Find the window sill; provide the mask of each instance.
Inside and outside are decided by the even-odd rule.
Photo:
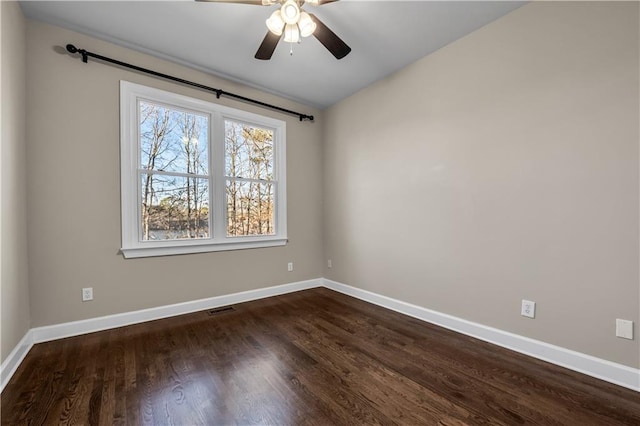
[[[233,241],[218,243],[200,243],[196,244],[168,245],[164,243],[152,243],[148,246],[121,248],[120,251],[126,259],[134,258],[177,255],[224,251],[271,247],[284,246],[289,241],[285,238],[274,238],[276,239],[243,241]]]

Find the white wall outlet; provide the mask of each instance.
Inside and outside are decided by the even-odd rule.
[[[327,262],[327,266],[330,270],[332,267],[332,260],[330,259],[329,258]]]
[[[94,300],[93,299],[93,288],[82,288],[82,302]]]
[[[294,270],[293,262],[289,262],[287,266],[287,269],[290,273],[291,272]]]
[[[620,319],[616,319],[616,336],[622,338],[629,339],[633,340],[633,321]]]
[[[530,318],[535,318],[535,302],[526,300],[522,300],[521,311],[521,315]]]

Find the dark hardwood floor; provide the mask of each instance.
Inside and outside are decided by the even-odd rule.
[[[488,344],[322,288],[241,304],[217,313],[202,312],[35,345],[1,395],[2,425],[80,424],[85,425],[194,425],[259,424],[282,425],[316,424],[320,425],[387,424],[429,425],[508,425],[531,424],[570,425],[640,425],[640,394]]]

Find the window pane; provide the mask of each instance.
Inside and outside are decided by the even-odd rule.
[[[274,134],[273,130],[261,128],[237,122],[225,120],[225,161],[226,165],[225,170],[226,176],[233,177],[240,177],[250,179],[273,180],[273,162]]]
[[[179,177],[145,173],[141,175],[141,237],[143,241],[150,240],[167,240],[197,238],[209,238],[209,188],[207,179]]]
[[[141,169],[204,175],[208,175],[208,117],[163,106],[143,101],[139,101],[139,120]]]
[[[275,233],[274,228],[274,183],[269,183],[247,182],[232,180],[227,180],[226,186],[227,198],[227,236],[266,235],[271,235]]]

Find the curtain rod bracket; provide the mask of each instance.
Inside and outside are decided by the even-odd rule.
[[[281,112],[282,113],[298,116],[300,121],[308,120],[309,121],[314,121],[314,116],[305,114],[290,110],[247,97],[211,87],[162,73],[148,69],[90,52],[84,49],[79,49],[72,44],[67,44],[66,49],[69,53],[74,54],[79,53],[82,58],[82,62],[87,63],[90,56],[101,61],[111,63],[121,67],[127,68],[157,77],[162,78],[197,88],[206,91],[215,93],[217,99],[224,95],[231,98]]]

